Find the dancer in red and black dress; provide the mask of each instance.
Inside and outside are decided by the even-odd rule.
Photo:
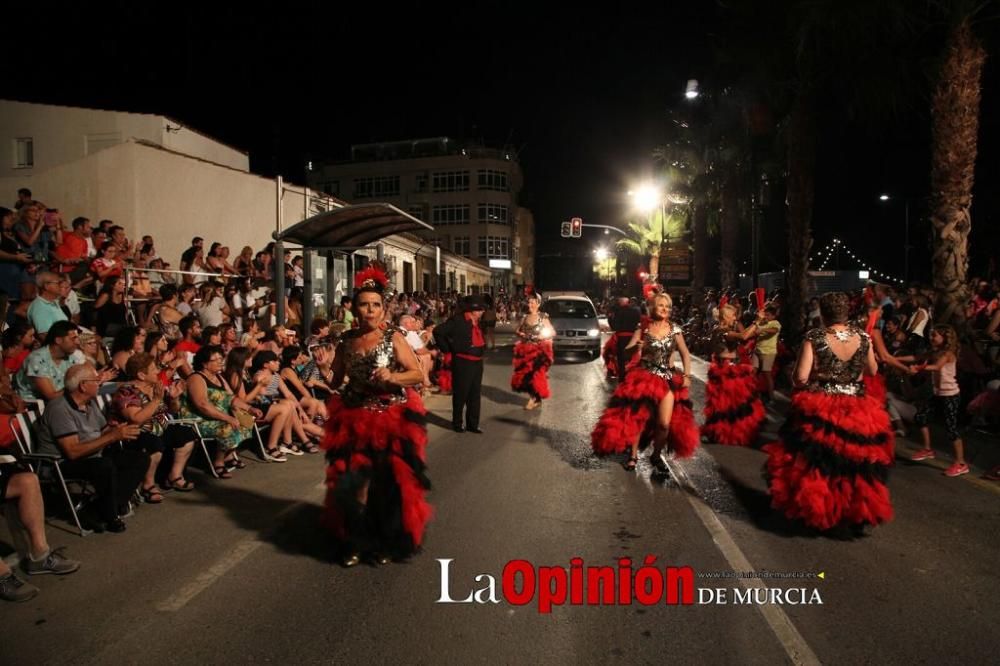
[[[711,332],[712,361],[709,367],[704,413],[705,421],[700,431],[704,440],[726,445],[749,446],[755,442],[766,414],[758,393],[756,370],[750,364],[741,362],[738,353],[740,344],[747,336],[736,318],[736,308],[727,304],[720,307],[720,322]]]
[[[550,398],[550,390],[546,371],[553,364],[554,356],[552,339],[555,333],[546,313],[540,313],[540,297],[536,294],[532,294],[527,297],[528,313],[523,317],[515,332],[518,338],[513,351],[513,373],[511,379],[511,387],[515,392],[529,393],[529,399],[524,408],[531,411],[542,404],[542,400]]]
[[[800,389],[794,394],[787,419],[781,430],[781,441],[763,447],[769,456],[766,471],[773,506],[790,518],[798,519],[819,530],[848,527],[857,531],[867,524],[875,525],[892,519],[893,511],[886,482],[894,456],[894,443],[888,415],[881,399],[866,393],[863,375],[876,373],[876,361],[869,335],[857,327],[848,324],[849,300],[844,293],[827,293],[820,300],[820,312],[825,328],[811,330],[803,343],[795,371],[795,383]]]
[[[624,380],[617,388],[591,435],[592,447],[599,456],[631,451],[626,470],[635,470],[638,458],[638,450],[653,442],[654,448],[651,460],[658,470],[665,473],[668,469],[661,453],[664,448],[673,451],[678,458],[691,457],[698,444],[698,433],[688,392],[690,384],[690,357],[680,327],[669,320],[672,302],[668,295],[660,294],[653,299],[649,324],[636,329],[628,348],[638,347],[640,354],[638,364],[630,369]],[[670,363],[674,351],[680,352],[684,372],[679,372]]]
[[[385,326],[382,292],[386,282],[383,272],[370,268],[356,276],[357,289],[352,306],[360,327],[344,332],[337,350],[331,387],[338,389],[329,400],[327,430],[322,446],[327,452],[327,494],[323,522],[344,543],[344,566],[355,566],[364,555],[380,565],[413,554],[421,545],[425,526],[433,511],[424,496],[431,485],[425,473],[426,411],[417,392],[412,387],[422,383],[422,372],[415,356],[399,330]],[[341,388],[345,375],[349,382]]]

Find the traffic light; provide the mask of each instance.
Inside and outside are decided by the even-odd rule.
[[[561,235],[563,238],[567,238],[571,237],[572,233],[572,226],[569,221],[565,221],[561,223]]]
[[[576,238],[580,238],[582,235],[582,219],[578,217],[571,218],[572,237]]]

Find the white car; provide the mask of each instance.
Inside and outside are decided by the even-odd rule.
[[[588,352],[595,358],[601,354],[601,333],[597,312],[591,300],[582,292],[554,292],[546,294],[542,309],[549,317],[551,323],[557,334],[553,341],[555,351],[575,351]]]

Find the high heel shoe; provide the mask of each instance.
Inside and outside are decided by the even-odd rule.
[[[342,560],[342,565],[346,568],[353,567],[360,563],[360,556],[357,552],[346,555]]]

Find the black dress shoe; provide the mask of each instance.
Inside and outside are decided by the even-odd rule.
[[[105,531],[113,533],[120,533],[126,531],[126,523],[120,518],[116,518],[116,519],[105,524]]]
[[[477,434],[483,434],[484,432],[482,429],[477,426],[478,427],[469,427],[466,429],[470,432]]]
[[[461,433],[465,432],[465,428],[463,426],[459,425],[453,425],[454,432]]]

